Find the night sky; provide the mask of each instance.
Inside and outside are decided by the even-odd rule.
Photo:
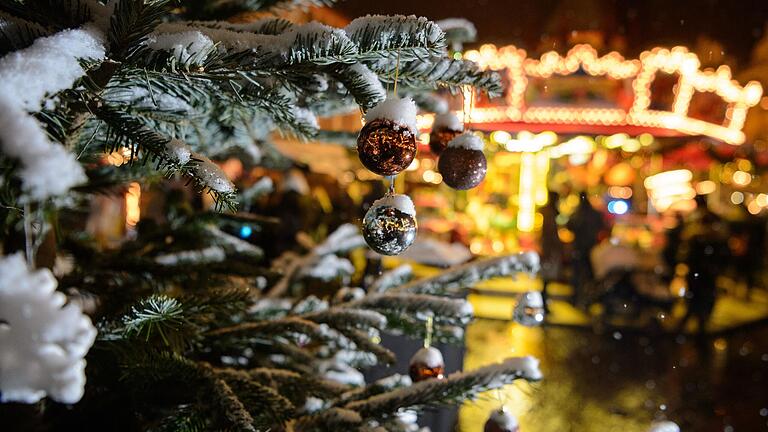
[[[763,35],[768,18],[768,0],[507,0],[389,0],[383,1],[347,0],[337,4],[336,9],[352,18],[367,14],[415,14],[436,20],[451,17],[464,17],[474,22],[478,29],[478,41],[484,43],[513,44],[534,52],[544,35],[560,37],[573,30],[602,29],[607,36],[620,35],[626,39],[628,48],[623,54],[629,56],[654,46],[695,45],[698,35],[705,35],[720,41],[724,46],[726,55],[733,57],[742,65],[748,61],[752,47]],[[567,48],[554,46],[556,50],[563,51]]]

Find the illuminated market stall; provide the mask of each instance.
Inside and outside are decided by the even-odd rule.
[[[733,79],[729,66],[702,69],[698,56],[684,47],[658,48],[643,52],[637,59],[626,59],[615,51],[601,56],[590,44],[577,44],[564,55],[551,51],[534,58],[515,46],[484,45],[461,55],[489,69],[501,72],[507,84],[504,97],[490,100],[467,92],[453,101],[462,108],[456,112],[472,129],[485,132],[489,162],[488,178],[480,187],[458,198],[452,210],[443,211],[439,222],[426,225],[439,233],[452,229],[447,220],[456,220],[457,226],[469,220],[468,244],[475,254],[495,254],[533,244],[531,234],[541,227],[541,215],[536,211],[547,202],[549,189],[561,194],[560,209],[565,218],[574,210],[581,190],[603,198],[594,204],[617,217],[613,235],[646,248],[657,242],[655,235],[664,227],[660,215],[693,210],[695,194],[707,195],[711,205],[717,207],[721,201],[744,205],[753,215],[768,207],[768,195],[751,191],[761,180],[761,168],[734,151],[745,142],[744,126],[748,111],[761,101],[762,87],[756,80],[743,85]],[[433,169],[434,160],[423,151],[423,158],[412,165],[412,180],[440,184],[439,174]],[[426,130],[431,126],[432,116],[420,117],[420,126]],[[570,233],[561,229],[561,236],[567,243]],[[424,202],[438,199],[425,192]]]

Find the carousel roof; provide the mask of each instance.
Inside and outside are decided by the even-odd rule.
[[[684,47],[658,48],[643,52],[638,59],[626,59],[614,51],[600,57],[591,45],[581,44],[575,46],[564,56],[554,51],[546,52],[539,59],[527,57],[527,52],[512,45],[499,48],[493,45],[484,45],[478,50],[467,51],[463,57],[477,62],[482,68],[499,71],[508,86],[502,101],[487,100],[474,104],[475,97],[465,95],[464,116],[475,130],[548,131],[579,134],[650,133],[656,136],[705,136],[736,146],[745,140],[742,130],[748,109],[759,103],[763,90],[759,82],[751,81],[743,86],[733,79],[729,66],[701,70],[699,58]],[[429,128],[432,120],[430,116],[423,116],[420,127]]]

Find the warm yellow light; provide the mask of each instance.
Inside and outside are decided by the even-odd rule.
[[[757,200],[752,200],[747,207],[747,211],[748,210],[750,214],[757,215],[762,209],[762,208],[757,202]]]
[[[604,143],[605,147],[609,149],[613,149],[621,147],[628,138],[629,138],[627,134],[623,133],[620,133],[609,136],[605,138]]]
[[[125,196],[126,212],[126,225],[129,227],[135,227],[140,219],[140,205],[141,187],[139,183],[133,181],[129,186]]]
[[[752,167],[752,163],[747,159],[740,159],[736,161],[736,162],[738,169],[742,171],[751,171]]]
[[[536,154],[535,159],[535,193],[534,191],[535,198],[535,204],[538,206],[542,206],[546,204],[548,200],[548,193],[547,182],[550,166],[550,160],[548,151],[544,150]]]
[[[517,225],[518,230],[522,232],[530,232],[534,230],[535,216],[535,169],[536,159],[534,154],[530,153],[523,153],[521,157],[519,187],[518,202]]]
[[[710,194],[716,190],[716,183],[710,180],[700,181],[696,186],[696,190],[697,194],[702,195]]]
[[[735,171],[732,177],[735,184],[741,186],[745,186],[752,182],[752,178],[751,174],[744,171]]]
[[[631,153],[638,151],[641,147],[641,142],[635,139],[628,139],[623,143],[621,147],[623,151]]]
[[[577,136],[571,139],[551,148],[550,151],[550,157],[554,159],[564,156],[575,155],[590,155],[595,151],[596,145],[592,138],[584,136]]]
[[[755,202],[762,207],[764,207],[768,206],[768,194],[763,193],[759,193],[755,199]]]
[[[648,133],[644,133],[639,135],[637,139],[641,144],[643,147],[653,144],[654,140],[654,136]]]
[[[430,134],[428,133],[422,133],[419,135],[419,139],[422,143],[426,144],[429,144],[430,140]]]
[[[417,171],[420,165],[419,159],[415,158],[414,158],[411,163],[407,168],[406,170],[409,171]]]
[[[731,194],[730,199],[733,204],[738,205],[743,203],[744,201],[744,195],[742,192],[736,191]]]
[[[673,184],[690,182],[693,177],[691,171],[684,169],[668,171],[647,177],[644,182],[644,186],[648,189],[656,189]]]
[[[511,134],[509,132],[505,131],[495,131],[490,134],[490,138],[492,141],[502,145],[507,144],[512,138]]]

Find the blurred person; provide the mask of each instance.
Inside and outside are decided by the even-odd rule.
[[[574,235],[572,257],[572,284],[574,292],[574,302],[578,301],[586,284],[593,280],[594,274],[590,259],[591,250],[598,244],[600,236],[607,227],[603,215],[591,205],[586,192],[581,192],[579,205],[567,223],[567,227]]]
[[[662,258],[666,267],[665,280],[668,284],[674,278],[676,266],[678,262],[677,257],[682,241],[682,236],[685,224],[685,220],[681,212],[677,212],[674,214],[675,222],[675,226],[665,231],[665,245],[662,251]]]
[[[547,203],[541,210],[543,221],[541,236],[541,269],[540,273],[543,281],[542,292],[545,312],[549,312],[548,301],[548,287],[550,283],[559,280],[563,255],[563,245],[559,237],[557,224],[556,220],[559,214],[558,206],[559,202],[559,194],[550,190]]]
[[[684,250],[685,262],[688,267],[686,296],[687,306],[687,312],[679,324],[678,331],[682,332],[692,317],[697,320],[699,334],[703,334],[712,313],[716,299],[716,280],[724,260],[728,255],[728,248],[726,238],[723,230],[719,225],[717,217],[712,212],[703,212],[703,216],[697,220],[690,221],[684,232]]]

